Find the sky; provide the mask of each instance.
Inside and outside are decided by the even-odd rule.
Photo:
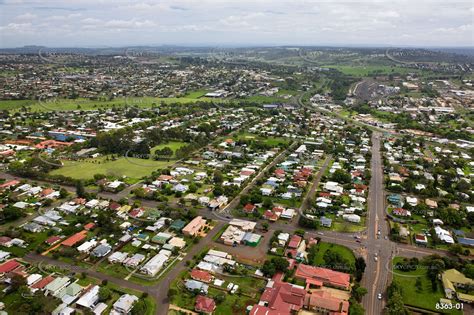
[[[474,1],[424,0],[333,1],[329,0],[316,1],[306,0],[161,0],[68,0],[64,1],[38,0],[0,0],[0,48],[38,45],[52,47],[115,47],[141,45],[228,46],[301,45],[399,46],[436,47],[474,46]]]

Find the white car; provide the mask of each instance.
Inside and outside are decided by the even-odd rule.
[[[231,291],[230,293],[233,294],[238,290],[239,286],[238,285],[234,285],[234,286]]]
[[[376,255],[374,258],[374,261],[378,262],[376,261],[378,261],[378,257]]]
[[[382,299],[382,295],[380,292],[377,296],[377,297],[380,301]]]
[[[233,283],[229,283],[227,287],[228,292],[229,291],[233,289],[232,288],[234,287],[234,284]]]

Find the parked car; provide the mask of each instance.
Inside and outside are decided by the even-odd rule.
[[[237,289],[238,291],[239,286],[238,285],[234,285],[234,286],[231,291],[230,293],[232,294],[236,293]]]

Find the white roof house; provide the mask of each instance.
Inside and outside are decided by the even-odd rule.
[[[111,263],[121,263],[128,257],[128,253],[124,252],[118,252],[118,251],[113,253],[108,257],[108,261]]]
[[[339,194],[343,193],[343,187],[341,186],[336,182],[329,181],[324,184],[324,190],[326,190],[332,192],[339,193]]]
[[[449,244],[454,244],[454,240],[451,235],[450,232],[438,226],[435,227],[435,232],[438,238],[442,241]]]
[[[362,218],[358,215],[354,214],[344,214],[343,217],[344,220],[354,223],[360,223],[361,219]]]
[[[234,219],[229,222],[230,225],[238,227],[243,230],[246,231],[252,231],[254,230],[257,223],[256,222],[238,219]]]
[[[160,270],[171,255],[171,251],[162,249],[159,253],[152,258],[142,267],[141,267],[140,271],[146,274],[153,276],[157,274],[159,270]]]
[[[113,305],[113,309],[118,312],[122,314],[128,314],[131,310],[135,302],[138,301],[138,297],[134,295],[127,294],[123,294]]]
[[[289,209],[284,209],[280,216],[280,217],[288,219],[292,219],[295,216],[296,212],[294,209],[288,208]]]
[[[97,241],[94,239],[87,241],[82,244],[76,248],[78,249],[77,250],[82,253],[87,253],[91,251],[97,244]]]

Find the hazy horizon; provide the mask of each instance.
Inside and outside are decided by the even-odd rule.
[[[283,1],[256,0],[227,1],[209,0],[196,1],[188,0],[139,1],[111,0],[50,1],[29,0],[0,0],[0,48],[13,48],[34,45],[50,47],[88,47],[161,46],[166,45],[192,47],[227,46],[251,47],[262,46],[336,46],[359,47],[402,47],[453,48],[474,46],[474,4],[470,1],[445,2],[437,0],[412,2],[408,1]]]

